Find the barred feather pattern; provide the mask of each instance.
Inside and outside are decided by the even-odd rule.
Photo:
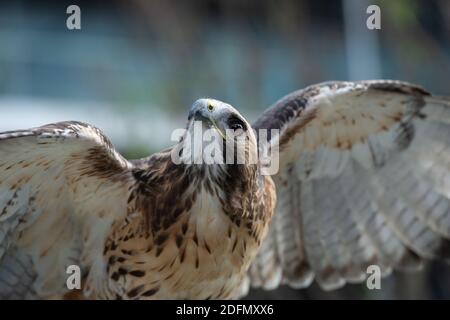
[[[80,122],[62,122],[31,129],[0,133],[0,298],[4,299],[61,297],[66,291],[66,267],[73,264],[81,266],[84,275],[89,270],[91,275],[86,284],[98,290],[102,279],[103,265],[102,253],[105,239],[114,220],[119,219],[127,213],[125,198],[121,203],[119,195],[126,195],[130,164],[115,151],[107,138],[96,128]],[[112,203],[106,200],[115,195],[119,201]]]
[[[282,99],[254,124],[255,128],[280,128],[280,156],[281,170],[274,178],[277,188],[278,204],[266,242],[252,266],[249,276],[253,286],[270,289],[284,283],[296,288],[308,287],[314,278],[324,290],[338,289],[347,283],[359,283],[366,279],[368,265],[378,265],[385,277],[395,270],[420,270],[423,259],[450,259],[450,100],[443,97],[432,97],[418,86],[396,81],[368,81],[363,82],[335,82],[316,85],[294,93]],[[308,117],[312,118],[306,122],[301,119]]]

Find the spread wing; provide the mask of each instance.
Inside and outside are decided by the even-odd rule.
[[[268,236],[249,273],[252,285],[268,289],[277,287],[281,283],[287,283],[294,287],[306,287],[315,279],[322,288],[328,290],[335,289],[347,283],[364,281],[368,265],[378,265],[385,276],[395,269],[415,270],[420,267],[422,258],[450,259],[450,100],[432,96],[419,87],[402,82],[381,80],[361,82],[330,82],[309,87],[286,96],[265,112],[254,125],[255,129],[279,129],[280,171],[274,178],[277,189],[278,204]]]
[[[113,221],[125,215],[127,211],[127,198],[130,164],[116,152],[109,141],[98,129],[79,122],[63,122],[26,130],[0,133],[0,298],[48,297],[65,293],[67,276],[66,267],[73,264],[80,266],[84,274],[89,272],[87,286],[101,286],[103,265],[101,244],[108,232]]]

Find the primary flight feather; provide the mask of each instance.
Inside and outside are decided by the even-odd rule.
[[[227,146],[237,141],[224,133],[231,130],[247,137],[245,146],[233,153],[234,161],[240,157],[258,159],[258,147],[265,144],[279,147],[279,171],[272,176],[264,175],[260,161],[244,163],[177,163],[173,161],[174,147],[140,160],[126,161],[99,130],[81,122],[62,122],[31,129],[0,133],[0,298],[68,298],[73,292],[66,287],[68,265],[79,265],[82,271],[82,290],[77,292],[78,298],[141,299],[210,299],[233,298],[245,295],[250,286],[271,289],[285,283],[297,288],[306,287],[315,279],[322,288],[328,290],[364,280],[368,265],[378,265],[385,276],[395,269],[419,269],[422,258],[450,260],[450,100],[442,97],[434,97],[418,86],[396,81],[378,80],[358,82],[331,82],[314,85],[286,96],[269,109],[251,126],[234,107],[216,100],[202,99],[194,103],[189,114],[186,134],[180,143],[181,151],[191,148],[187,138],[194,137],[195,122],[200,121],[205,129],[214,128],[223,140],[217,156],[226,158]],[[276,129],[280,133],[262,138],[256,132]]]

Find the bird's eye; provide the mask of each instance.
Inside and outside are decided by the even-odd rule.
[[[214,108],[212,104],[208,104],[207,108],[208,108],[209,111],[213,111]]]
[[[230,129],[235,130],[244,130],[246,126],[245,125],[243,121],[238,118],[234,117],[233,117],[228,120],[228,125]]]
[[[243,129],[243,126],[241,124],[237,123],[234,124],[229,127],[234,130]]]

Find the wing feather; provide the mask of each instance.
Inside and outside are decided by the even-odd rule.
[[[86,272],[90,270],[93,279],[94,270],[102,270],[102,245],[113,221],[125,215],[127,211],[127,196],[131,165],[117,153],[108,139],[96,128],[80,122],[61,122],[27,130],[0,133],[0,298],[14,298],[26,291],[16,289],[22,286],[26,288],[32,287],[37,297],[51,297],[65,292],[66,269],[69,264],[77,264]],[[20,274],[21,268],[16,268],[17,263],[27,264],[27,273]],[[95,278],[102,279],[102,275],[96,274]]]
[[[268,142],[278,142],[280,153],[280,171],[274,178],[277,188],[278,205],[267,241],[275,248],[270,267],[282,271],[281,283],[287,283],[294,287],[307,287],[314,276],[321,287],[328,290],[338,288],[346,283],[365,281],[367,266],[374,264],[380,267],[384,276],[390,274],[393,269],[416,270],[421,267],[423,258],[450,260],[450,100],[442,97],[434,97],[418,86],[396,81],[378,80],[359,82],[329,82],[309,87],[286,96],[265,112],[254,124],[255,129],[280,129],[280,135]],[[264,280],[253,284],[253,277],[259,273],[254,271],[249,276],[253,286],[265,286]],[[255,263],[259,263],[258,255]]]

